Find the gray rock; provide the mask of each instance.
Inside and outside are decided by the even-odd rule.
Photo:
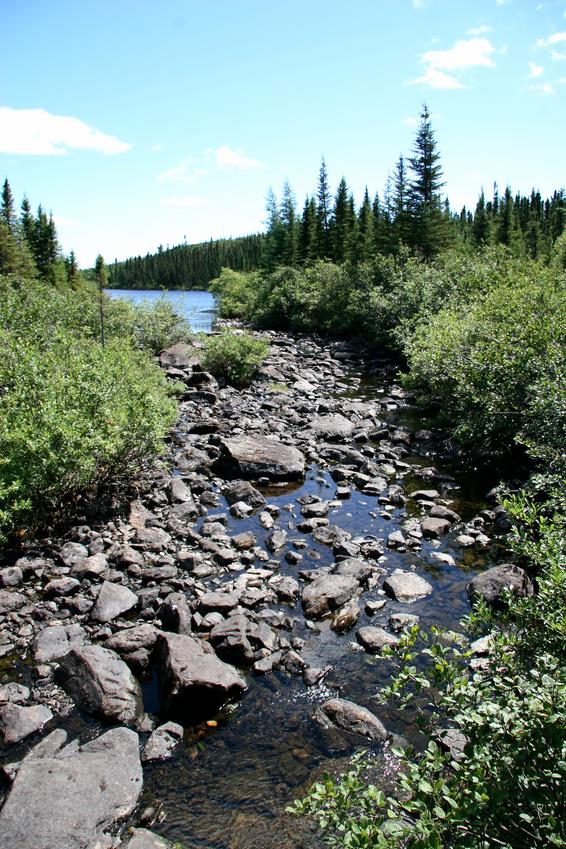
[[[254,658],[254,650],[248,636],[252,629],[252,625],[244,615],[234,615],[214,626],[210,634],[210,642],[219,657],[224,661],[238,665],[245,665],[251,663]]]
[[[155,644],[160,632],[156,627],[148,623],[142,623],[117,632],[106,640],[104,647],[116,652],[121,655],[127,655],[142,649],[151,650]]]
[[[444,518],[436,518],[432,516],[429,516],[423,520],[421,524],[421,528],[423,535],[427,538],[437,538],[450,530],[451,522]]]
[[[186,369],[191,367],[199,362],[196,349],[184,343],[178,343],[164,350],[159,354],[159,359],[161,367],[167,370],[171,368]]]
[[[142,757],[142,761],[165,760],[171,757],[174,749],[183,738],[184,730],[182,726],[173,722],[168,722],[158,727],[152,734],[145,745]]]
[[[46,597],[51,598],[63,597],[75,594],[80,590],[81,586],[79,581],[75,578],[68,576],[62,578],[51,580],[45,586],[43,591]]]
[[[64,566],[71,567],[75,565],[89,556],[88,548],[80,543],[73,542],[69,542],[64,544],[59,553],[59,558]]]
[[[0,587],[11,587],[16,586],[22,582],[23,578],[23,573],[20,567],[15,566],[11,567],[7,567],[0,569]]]
[[[315,720],[325,728],[337,728],[344,731],[362,736],[377,741],[385,741],[390,736],[381,722],[371,711],[345,699],[332,699],[316,707]]]
[[[365,650],[371,653],[379,653],[386,646],[394,646],[399,642],[399,638],[389,633],[380,627],[367,626],[360,629],[355,633],[359,643],[363,646]]]
[[[411,627],[419,622],[419,617],[413,614],[395,613],[389,617],[389,626],[393,631],[398,632]]]
[[[5,745],[18,742],[39,730],[53,717],[52,712],[43,705],[23,706],[11,703],[0,707],[0,730],[3,735],[3,741]]]
[[[505,590],[510,590],[520,596],[532,596],[534,591],[532,583],[524,570],[513,564],[508,563],[492,567],[476,575],[467,586],[467,592],[471,605],[480,597],[485,600],[487,604],[496,609],[505,608],[504,595]]]
[[[284,546],[287,538],[287,534],[285,530],[279,528],[275,528],[265,537],[265,545],[273,554]]]
[[[375,572],[375,567],[366,561],[353,557],[349,557],[339,562],[335,570],[335,574],[351,576],[359,583],[367,585],[368,579]]]
[[[187,635],[165,633],[160,636],[156,647],[162,711],[165,717],[176,719],[186,725],[215,713],[224,703],[239,697],[247,687],[245,681],[234,668],[218,659],[210,645]]]
[[[444,505],[440,505],[436,504],[431,510],[429,514],[430,517],[444,519],[451,523],[456,523],[462,521],[461,516],[457,513]]]
[[[25,595],[14,591],[0,589],[0,616],[17,610],[26,605],[28,601]]]
[[[63,660],[57,672],[58,681],[77,706],[88,713],[99,716],[106,720],[120,722],[124,724],[134,724],[142,712],[142,702],[140,686],[128,667],[115,652],[103,647],[91,645],[76,649],[72,649]]]
[[[220,444],[221,455],[216,464],[220,471],[234,472],[244,478],[253,478],[266,477],[272,480],[292,480],[302,478],[305,468],[305,458],[298,449],[286,445],[270,437],[258,436],[243,436],[230,439],[221,439]]]
[[[69,625],[55,625],[49,626],[38,633],[33,643],[32,649],[35,661],[39,664],[47,663],[51,661],[65,656],[72,648],[77,647],[83,644],[85,640],[85,631],[79,624],[71,624]]]
[[[232,505],[239,502],[243,502],[251,507],[255,510],[261,509],[266,503],[265,499],[261,493],[248,481],[244,480],[235,480],[223,487],[222,492],[228,503]]]
[[[433,589],[431,585],[425,580],[413,572],[397,569],[392,574],[385,579],[383,586],[385,591],[399,602],[409,603],[429,595]]]
[[[199,598],[198,603],[199,610],[204,614],[211,612],[219,612],[226,614],[237,606],[239,601],[239,597],[238,593],[230,592],[212,591],[204,594]]]
[[[355,625],[359,618],[360,614],[360,609],[357,603],[351,602],[341,608],[335,615],[331,624],[331,629],[337,633],[344,633],[351,629]]]
[[[326,415],[315,417],[311,422],[310,426],[317,437],[332,440],[344,440],[351,436],[354,430],[354,425],[350,420],[339,414]]]
[[[19,684],[15,682],[11,682],[4,685],[0,685],[0,705],[13,704],[17,704],[25,702],[30,697],[30,689],[24,685]]]
[[[138,801],[142,788],[142,774],[137,733],[124,728],[117,728],[81,746],[73,743],[61,749],[66,734],[53,732],[53,745],[40,744],[23,760],[9,795],[0,814],[0,846],[10,849],[107,849],[114,843],[109,832],[114,829],[117,822],[131,815]]]
[[[134,828],[128,838],[120,844],[120,849],[171,849],[172,845],[169,841],[158,835],[144,828]]]
[[[119,616],[135,607],[138,602],[138,596],[126,587],[109,581],[104,581],[102,585],[95,604],[90,615],[93,620],[98,622],[105,623],[111,621]]]
[[[330,612],[336,610],[352,598],[359,588],[357,580],[349,575],[324,574],[316,578],[302,591],[302,604],[306,617],[313,619],[320,619]]]

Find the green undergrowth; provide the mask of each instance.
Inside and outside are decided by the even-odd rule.
[[[187,335],[187,328],[166,305],[136,307],[118,302],[103,300],[104,345],[99,300],[88,292],[61,291],[34,280],[0,278],[0,340],[4,354],[0,362],[0,538],[25,535],[73,511],[82,498],[94,499],[102,490],[124,485],[146,459],[156,454],[177,413],[171,385],[158,367],[151,353]]]
[[[232,331],[224,328],[219,334],[206,337],[205,346],[204,365],[214,376],[236,387],[243,387],[248,386],[267,355],[269,345],[265,340],[256,338],[249,333]]]

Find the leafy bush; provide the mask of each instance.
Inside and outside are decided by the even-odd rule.
[[[213,375],[237,387],[241,387],[249,384],[258,368],[265,358],[268,351],[268,343],[264,340],[255,338],[248,333],[236,333],[229,330],[223,330],[220,334],[208,336],[205,341],[205,353],[204,364]]]
[[[96,299],[87,292],[61,292],[37,281],[0,279],[0,339],[3,355],[0,365],[0,538],[19,530],[34,529],[64,513],[80,496],[92,496],[103,487],[125,482],[143,460],[159,451],[161,440],[175,419],[176,407],[168,381],[149,354],[133,347],[132,312],[126,307],[110,305],[106,347],[100,345]],[[144,335],[143,344],[152,347],[157,335]]]
[[[234,271],[228,268],[222,268],[219,277],[211,281],[208,290],[219,297],[219,316],[226,318],[236,318],[247,319],[251,315],[257,295],[258,274],[252,272],[246,273]]]
[[[448,645],[434,633],[421,654],[428,662],[424,669],[415,665],[418,625],[402,640],[397,654],[404,667],[380,698],[401,698],[401,703],[422,711],[423,697],[427,698],[425,717],[430,730],[448,725],[465,735],[465,748],[460,755],[442,751],[433,738],[421,754],[395,749],[401,770],[395,795],[387,796],[364,777],[367,761],[358,756],[351,771],[337,781],[329,777],[312,787],[305,799],[296,802],[291,810],[299,814],[314,813],[325,833],[327,845],[365,849],[496,849],[543,849],[566,846],[566,821],[564,817],[564,788],[566,784],[566,575],[566,506],[563,493],[554,495],[552,509],[521,493],[505,504],[515,518],[514,554],[538,571],[538,591],[532,599],[511,597],[504,620],[495,620],[485,605],[478,608],[466,624],[474,631],[489,629],[492,640],[487,668],[475,671],[466,664],[469,654]]]
[[[566,422],[554,405],[540,403],[540,394],[554,380],[564,381],[566,373],[566,290],[548,286],[545,282],[528,282],[521,284],[497,286],[462,309],[444,309],[421,323],[406,346],[410,384],[438,402],[444,419],[452,425],[461,439],[469,443],[481,443],[493,450],[508,450],[522,431],[531,432],[534,420],[553,431],[553,441],[560,441],[556,429],[566,435]]]

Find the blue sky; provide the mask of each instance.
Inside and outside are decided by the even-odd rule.
[[[320,161],[324,154],[333,190],[344,174],[359,203],[365,186],[380,193],[400,154],[410,155],[422,102],[429,106],[444,169],[446,191],[454,208],[475,204],[482,185],[490,195],[493,182],[527,193],[534,185],[546,195],[566,184],[566,0],[268,0],[93,0],[0,0],[0,178],[8,177],[18,203],[25,192],[35,208],[39,202],[53,211],[64,251],[74,249],[82,266],[91,265],[99,251],[108,261],[180,243],[262,230],[268,187],[278,193],[288,177],[301,209],[306,193],[315,189]]]

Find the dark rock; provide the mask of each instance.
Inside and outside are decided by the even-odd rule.
[[[10,849],[101,849],[108,849],[113,839],[107,835],[119,821],[131,815],[138,801],[143,786],[138,737],[133,731],[118,727],[79,747],[76,742],[60,749],[66,737],[65,732],[55,732],[31,751],[22,762],[9,795],[0,814],[0,846]]]
[[[461,517],[458,513],[443,505],[436,504],[432,508],[429,514],[430,517],[444,519],[453,524],[462,521]]]
[[[316,707],[315,720],[325,728],[334,728],[362,736],[377,741],[385,741],[389,735],[382,723],[372,712],[350,701],[342,699],[332,699]]]
[[[328,613],[337,609],[347,602],[357,592],[359,585],[355,578],[347,575],[324,574],[313,580],[311,584],[304,588],[302,594],[302,604],[306,616],[313,619],[320,619]]]
[[[69,542],[63,545],[59,553],[59,558],[64,566],[71,567],[75,565],[89,556],[89,552],[86,546],[75,542]]]
[[[198,599],[198,604],[199,610],[203,613],[217,611],[225,614],[234,609],[239,604],[239,594],[232,592],[211,591],[204,594]]]
[[[424,536],[428,538],[436,538],[446,533],[450,530],[450,523],[447,519],[428,516],[421,524],[421,529]]]
[[[187,635],[180,635],[165,633],[160,636],[156,647],[162,711],[164,716],[176,719],[186,725],[215,713],[224,703],[239,697],[246,688],[245,680],[238,674],[237,670],[218,659],[210,645]]]
[[[244,480],[235,480],[223,487],[222,492],[227,501],[231,505],[240,502],[244,502],[255,510],[262,509],[266,503],[264,496],[248,481]]]
[[[100,716],[105,720],[131,724],[135,723],[142,711],[141,689],[127,666],[115,652],[103,647],[91,645],[76,649],[72,649],[63,660],[57,672],[57,680],[79,708],[90,714]]]
[[[79,591],[81,586],[79,581],[77,579],[70,577],[64,577],[62,578],[52,580],[45,585],[44,589],[44,593],[47,598],[53,598],[69,596]]]
[[[141,649],[152,651],[160,632],[156,627],[148,623],[141,623],[117,632],[106,640],[104,647],[116,652],[121,655],[129,655]]]
[[[351,629],[355,625],[359,618],[360,613],[360,609],[357,603],[351,602],[342,607],[333,618],[331,625],[331,629],[337,633],[344,633]]]
[[[243,436],[230,439],[222,439],[220,443],[221,455],[215,465],[221,473],[236,475],[240,477],[256,479],[262,476],[267,477],[271,480],[289,480],[300,479],[304,475],[305,465],[304,457],[298,449],[286,445],[270,437],[258,436]]]
[[[470,603],[474,604],[479,597],[483,598],[487,604],[496,609],[501,609],[505,607],[504,596],[505,590],[510,590],[520,596],[532,596],[534,591],[532,583],[524,570],[513,564],[508,563],[492,567],[476,575],[467,586],[467,592]]]
[[[28,600],[26,596],[20,593],[13,591],[0,589],[0,616],[18,610],[27,604]]]
[[[393,631],[398,632],[411,627],[419,622],[419,617],[413,614],[395,613],[389,617],[389,626]]]
[[[254,650],[248,636],[253,626],[244,615],[234,615],[214,626],[210,634],[210,642],[219,657],[224,661],[238,665],[245,665],[251,663],[254,658]]]
[[[164,630],[182,634],[190,634],[192,617],[191,612],[187,598],[183,593],[171,593],[165,599],[158,612],[158,616]]]

